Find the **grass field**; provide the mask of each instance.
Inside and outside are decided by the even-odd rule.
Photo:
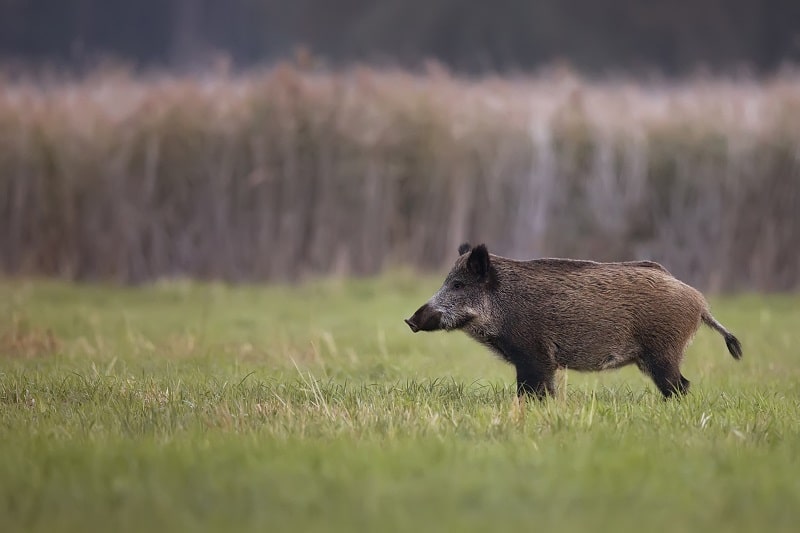
[[[541,530],[688,531],[795,531],[800,520],[800,296],[749,296],[713,298],[714,314],[743,341],[745,356],[738,364],[728,354],[720,336],[701,329],[688,352],[684,373],[693,383],[692,393],[682,401],[663,402],[652,384],[633,369],[597,374],[563,375],[560,397],[518,408],[513,397],[513,370],[459,333],[412,334],[402,321],[437,288],[437,278],[420,282],[402,273],[375,280],[315,282],[299,287],[242,287],[174,282],[137,289],[27,281],[0,281],[0,531],[288,531],[355,530],[524,531]]]

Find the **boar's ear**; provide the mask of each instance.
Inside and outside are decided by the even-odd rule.
[[[469,243],[465,242],[459,246],[458,251],[459,256],[460,256],[470,251],[472,247]]]
[[[468,270],[480,278],[484,278],[489,273],[490,259],[488,251],[485,245],[482,244],[474,248],[473,248],[467,260],[467,266]]]

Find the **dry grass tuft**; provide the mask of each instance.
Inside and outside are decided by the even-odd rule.
[[[52,356],[61,352],[64,343],[49,329],[44,329],[30,324],[15,314],[7,326],[0,330],[0,357],[19,358],[27,359]]]

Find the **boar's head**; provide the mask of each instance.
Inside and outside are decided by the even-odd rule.
[[[459,257],[438,291],[409,318],[404,320],[413,332],[462,329],[472,321],[486,313],[489,292],[492,288],[494,275],[488,250],[483,244],[473,248],[466,243],[459,247]]]

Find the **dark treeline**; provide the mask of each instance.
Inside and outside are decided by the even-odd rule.
[[[669,74],[687,73],[702,67],[726,72],[745,66],[765,73],[788,61],[800,60],[800,2],[793,0],[673,0],[669,2],[645,2],[633,0],[495,0],[491,2],[455,0],[335,0],[136,0],[0,0],[0,60],[8,63],[65,65],[71,67],[90,66],[99,59],[111,57],[146,67],[181,67],[201,65],[211,57],[228,56],[239,66],[268,63],[304,45],[329,63],[338,64],[356,60],[413,66],[431,57],[462,71],[530,69],[556,61],[566,61],[586,72],[657,70]]]

